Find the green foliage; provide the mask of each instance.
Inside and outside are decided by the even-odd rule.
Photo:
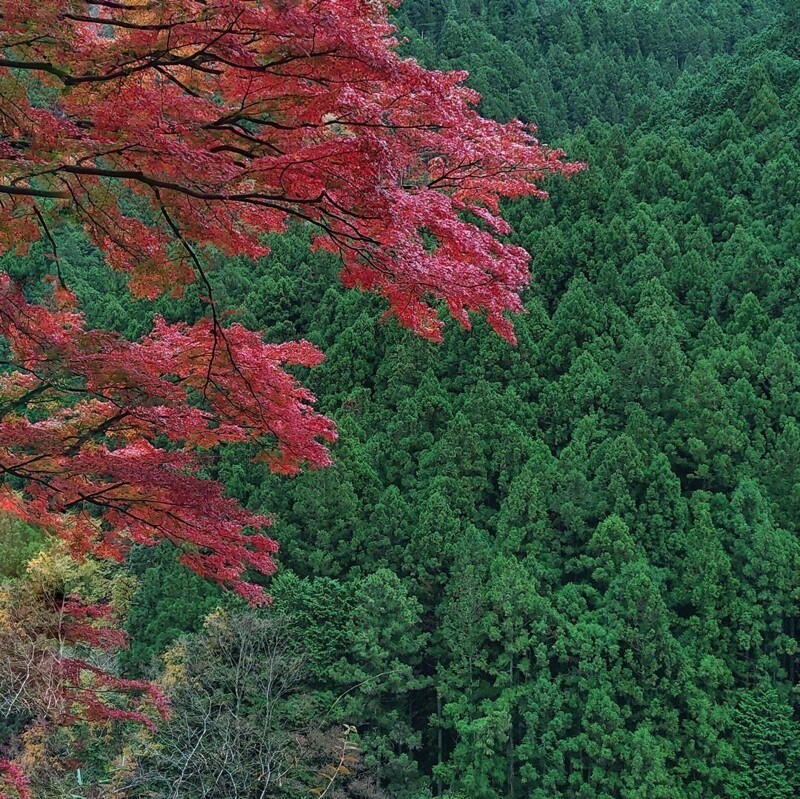
[[[27,563],[40,552],[44,545],[45,538],[42,532],[29,526],[13,517],[0,515],[0,583],[4,580],[18,578],[24,574]]]
[[[156,674],[160,667],[161,655],[174,640],[185,633],[199,631],[206,616],[222,603],[221,590],[177,562],[175,549],[167,544],[154,549],[139,547],[130,556],[127,563],[130,573],[136,577],[136,591],[131,599],[125,627],[130,639],[129,648],[120,652],[120,664],[125,675],[137,677]]]
[[[257,264],[232,259],[209,270],[218,306],[272,338],[306,337],[327,351],[326,364],[302,376],[340,427],[335,467],[286,480],[250,462],[246,447],[230,447],[208,469],[252,509],[273,511],[282,569],[269,588],[305,651],[305,685],[334,721],[357,726],[367,766],[397,799],[435,795],[476,799],[783,799],[798,794],[800,499],[800,214],[800,33],[796,8],[774,25],[780,4],[762,1],[407,0],[397,14],[408,50],[432,67],[467,67],[488,114],[534,119],[574,157],[588,159],[590,170],[553,187],[551,201],[508,204],[516,240],[533,254],[534,282],[516,325],[519,345],[511,349],[478,321],[468,335],[451,325],[443,345],[432,345],[380,320],[380,302],[336,287],[334,259],[308,250],[308,232],[300,227],[272,240],[272,256]],[[133,639],[122,664],[138,674],[182,631],[196,631],[221,597],[176,565],[168,548],[132,554],[128,567],[140,580],[127,627]],[[60,231],[66,276],[97,323],[137,336],[155,313],[190,318],[200,313],[199,288],[178,301],[132,304],[75,231]],[[45,253],[36,248],[17,270],[32,276]]]

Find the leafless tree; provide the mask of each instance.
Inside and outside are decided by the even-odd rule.
[[[203,633],[179,643],[167,655],[164,685],[171,699],[172,717],[142,749],[134,775],[120,791],[131,797],[169,799],[264,799],[268,797],[377,797],[374,782],[366,775],[358,757],[354,728],[331,725],[302,688],[304,656],[293,639],[290,621],[275,611],[264,613],[217,613],[208,619]]]

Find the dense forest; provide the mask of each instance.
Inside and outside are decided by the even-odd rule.
[[[0,553],[5,602],[0,626],[38,590],[83,591],[123,608],[129,643],[114,666],[125,679],[156,679],[171,701],[172,717],[152,731],[124,723],[112,729],[82,724],[25,746],[36,799],[106,796],[112,788],[132,797],[256,797],[266,758],[294,764],[272,795],[476,799],[791,799],[800,789],[800,5],[760,0],[406,0],[394,13],[404,51],[432,69],[467,69],[487,117],[534,121],[546,141],[589,165],[581,174],[549,183],[550,200],[521,199],[505,204],[515,241],[532,254],[533,279],[512,347],[477,317],[470,332],[448,322],[442,343],[427,342],[383,317],[383,301],[338,287],[336,256],[311,250],[305,226],[271,238],[271,255],[261,260],[218,256],[209,277],[219,309],[276,341],[305,337],[327,353],[320,367],[296,370],[340,429],[332,467],[285,478],[252,461],[246,444],[231,444],[205,468],[250,510],[272,514],[280,570],[264,583],[274,604],[257,612],[179,564],[170,545],[136,547],[122,567],[68,561],[26,525],[3,520]],[[92,324],[136,337],[148,332],[154,316],[192,320],[204,313],[201,285],[180,298],[135,301],[80,230],[57,230],[63,279],[77,294]],[[6,256],[1,268],[31,283],[51,268],[45,240],[24,256]],[[13,747],[28,720],[12,713],[0,719],[0,746]],[[225,762],[239,787],[215,776]],[[203,743],[202,759],[182,756]]]

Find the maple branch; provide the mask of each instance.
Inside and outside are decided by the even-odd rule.
[[[118,10],[141,11],[146,11],[154,8],[154,3],[148,2],[139,5],[119,3],[114,0],[83,0],[85,5],[104,7]]]
[[[4,194],[18,196],[23,196],[58,199],[69,199],[71,194],[67,191],[61,191],[37,189],[26,187],[9,186],[0,184],[0,194]]]
[[[167,68],[159,65],[155,67],[155,70],[180,88],[180,89],[196,99],[200,99],[202,95],[187,86],[177,78],[170,73]]]
[[[52,249],[54,261],[56,265],[56,269],[57,277],[63,290],[68,290],[62,275],[59,255],[56,243],[44,218],[38,206],[34,202],[34,211],[48,239]]]
[[[25,61],[10,59],[0,59],[0,68],[7,68],[24,70],[29,71],[42,71],[53,75],[59,78],[66,83],[71,80],[71,76],[66,72],[56,67],[52,63],[43,61]]]
[[[62,511],[67,511],[76,506],[84,502],[88,502],[91,504],[99,504],[94,502],[95,499],[109,492],[128,485],[126,482],[119,482],[112,485],[104,486],[94,493],[86,495],[80,494],[78,498],[62,507]]]
[[[192,69],[214,75],[222,74],[220,70],[206,66],[201,60],[197,60],[198,56],[207,50],[213,43],[209,43],[196,52],[180,58],[162,60],[170,51],[154,51],[133,61],[128,65],[119,68],[105,74],[93,74],[73,75],[57,67],[50,62],[42,61],[24,61],[9,59],[0,59],[0,67],[13,68],[28,71],[44,72],[58,78],[66,86],[74,87],[83,84],[105,82],[128,77],[156,66],[185,66]],[[135,63],[143,58],[147,59],[142,63]]]
[[[63,450],[63,454],[68,456],[77,454],[83,446],[86,443],[96,436],[101,435],[108,431],[115,423],[129,416],[130,412],[127,410],[120,410],[120,412],[110,417],[98,426],[87,431],[81,435],[76,437],[75,442]]]
[[[112,178],[136,181],[148,186],[176,192],[201,200],[232,202],[239,202],[260,201],[274,203],[282,202],[284,203],[313,204],[320,202],[321,196],[313,198],[302,198],[256,192],[236,193],[223,193],[211,191],[201,191],[173,181],[166,181],[145,174],[138,170],[126,170],[95,167],[86,167],[74,165],[62,165],[53,171],[69,174]]]
[[[213,342],[203,389],[203,393],[205,397],[211,377],[214,361],[218,346],[218,336],[221,329],[218,319],[217,311],[213,296],[213,289],[198,257],[183,235],[179,228],[170,215],[161,199],[158,189],[154,189],[155,195],[161,207],[162,214],[176,237],[190,257],[208,292],[208,299],[212,316],[212,330]]]
[[[150,31],[157,31],[170,30],[178,27],[190,25],[195,22],[203,21],[202,19],[190,20],[183,20],[171,23],[150,24],[144,23],[135,23],[117,19],[110,17],[94,17],[87,15],[83,15],[68,13],[63,13],[62,18],[82,23],[99,25],[133,30]]]
[[[46,391],[52,387],[50,384],[43,382],[20,397],[0,407],[0,419],[12,410],[18,407],[26,405],[33,399]]]

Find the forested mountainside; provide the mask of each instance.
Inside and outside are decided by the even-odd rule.
[[[398,16],[403,34],[409,39],[408,50],[432,67],[469,70],[471,84],[483,94],[483,111],[499,119],[519,118],[536,123],[546,140],[572,132],[594,118],[631,127],[643,122],[658,92],[673,87],[680,76],[705,69],[716,55],[732,53],[741,40],[774,22],[779,4],[772,2],[703,2],[699,0],[540,0],[415,0],[401,4]]]
[[[204,730],[193,684],[232,702],[246,721],[264,712],[259,669],[240,695],[231,674],[237,629],[290,642],[305,658],[260,661],[299,674],[299,690],[275,699],[275,719],[297,719],[310,708],[336,725],[353,724],[363,772],[327,795],[420,799],[431,794],[461,799],[789,799],[800,793],[800,305],[800,10],[795,3],[723,0],[671,2],[575,0],[407,0],[396,14],[406,50],[432,67],[469,69],[486,114],[535,120],[548,141],[589,164],[588,171],[552,185],[549,202],[517,201],[505,208],[516,240],[532,253],[534,278],[512,348],[478,319],[471,333],[449,324],[442,345],[423,341],[382,318],[382,302],[335,287],[336,259],[309,251],[307,230],[274,237],[268,260],[221,259],[210,275],[218,305],[277,341],[302,336],[323,347],[326,362],[302,375],[341,430],[333,467],[287,479],[252,464],[244,448],[231,445],[209,470],[251,509],[273,512],[281,570],[267,585],[275,606],[255,616],[178,564],[170,547],[138,548],[115,579],[128,595],[130,647],[119,659],[124,676],[161,676],[175,716],[149,743],[89,738],[81,786],[66,766],[36,796],[88,795],[118,764],[119,749],[147,751],[134,796],[163,796],[180,773],[180,761],[163,755],[176,740],[188,745]],[[95,323],[134,336],[147,331],[153,314],[191,319],[201,312],[199,287],[181,299],[131,303],[80,232],[61,232],[62,271]],[[28,277],[45,268],[46,242],[3,267]],[[31,544],[18,535],[4,539],[11,577],[21,573],[10,556]],[[229,797],[197,781],[181,797]]]

